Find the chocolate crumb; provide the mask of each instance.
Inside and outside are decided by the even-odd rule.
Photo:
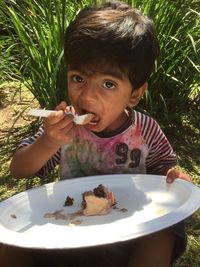
[[[67,197],[65,201],[63,206],[72,206],[74,202],[74,199],[68,196]]]
[[[125,212],[129,211],[125,208],[122,208],[118,211]]]

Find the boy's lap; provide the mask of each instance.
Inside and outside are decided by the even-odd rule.
[[[103,246],[84,248],[79,249],[57,250],[35,250],[19,248],[11,247],[3,245],[0,245],[0,260],[1,266],[6,267],[13,267],[11,266],[20,267],[42,267],[46,266],[51,267],[61,267],[65,266],[70,267],[98,267],[102,266],[107,267],[123,267],[127,266],[129,259],[131,255],[134,250],[134,246],[137,246],[137,239]],[[178,224],[167,229],[174,234],[176,238],[176,245],[173,252],[173,258],[175,259],[183,253],[186,246],[186,236],[184,230],[183,222]]]
[[[30,249],[26,249],[17,247],[0,244],[0,266],[5,267],[35,267],[32,260],[32,252]]]
[[[97,247],[81,249],[64,250],[60,251],[59,250],[47,251],[33,251],[35,262],[34,260],[35,266],[41,267],[39,266],[58,267],[64,266],[71,267],[93,267],[91,266],[100,267],[117,267],[126,266],[126,262],[123,262],[123,256],[120,260],[118,249],[114,246],[104,246],[100,247]]]

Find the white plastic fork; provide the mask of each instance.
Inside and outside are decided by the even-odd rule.
[[[40,117],[46,117],[55,112],[57,111],[51,110],[35,109],[30,109],[27,114],[27,115],[31,116]],[[93,114],[85,114],[83,115],[76,115],[75,114],[74,119],[73,119],[76,124],[82,125],[86,124],[90,122],[94,116]],[[73,114],[69,112],[68,114],[66,111],[66,115],[69,114]]]

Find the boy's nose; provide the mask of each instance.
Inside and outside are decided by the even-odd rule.
[[[79,97],[80,97],[81,101],[85,101],[83,102],[90,104],[88,103],[92,103],[95,102],[97,98],[96,89],[95,85],[92,83],[88,83],[84,85],[84,89],[83,87],[81,93]]]

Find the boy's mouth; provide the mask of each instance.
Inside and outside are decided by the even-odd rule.
[[[81,115],[90,114],[94,115],[93,116],[93,117],[88,124],[93,125],[97,125],[95,124],[99,123],[100,119],[100,116],[97,116],[99,115],[89,110],[83,109],[81,111]]]

